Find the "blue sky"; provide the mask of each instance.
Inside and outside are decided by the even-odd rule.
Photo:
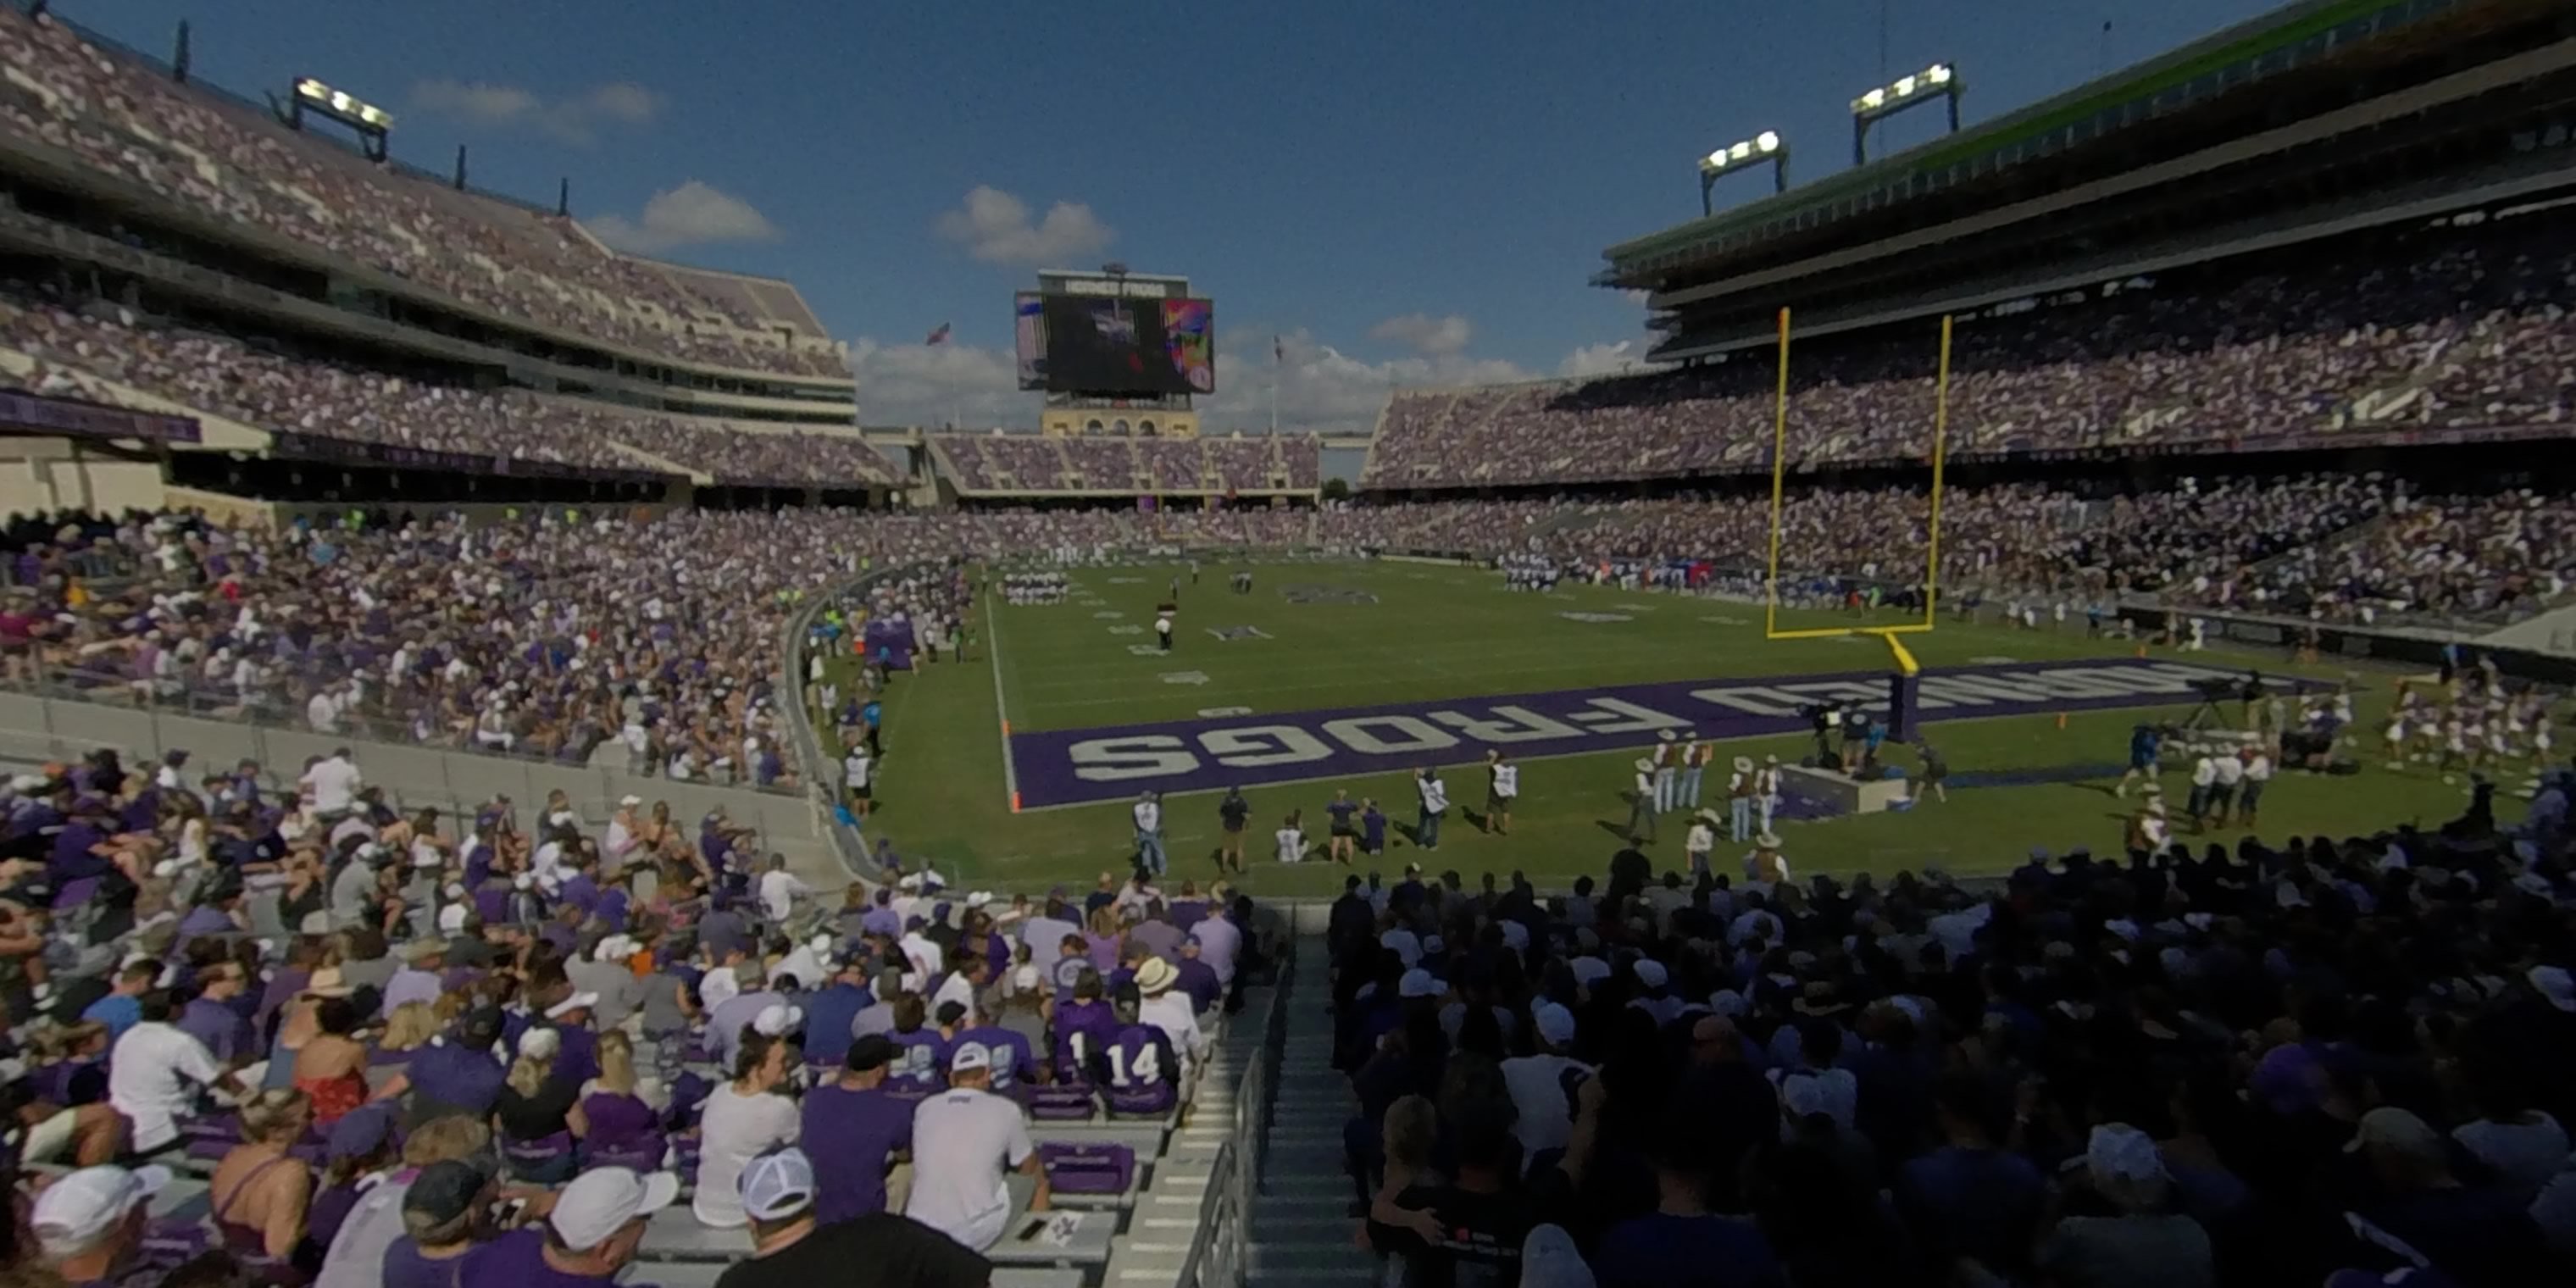
[[[1364,427],[1391,385],[1518,378],[1615,367],[1643,335],[1639,304],[1585,284],[1605,246],[1697,215],[1695,155],[1767,127],[1798,151],[1792,179],[1815,178],[1848,163],[1847,99],[1881,80],[1881,14],[1893,74],[1946,58],[1962,68],[1972,123],[2096,75],[2109,19],[2111,66],[2128,64],[2269,8],[2259,0],[1810,0],[1788,5],[1554,0],[1079,4],[987,1],[954,5],[691,0],[392,3],[304,0],[58,0],[57,11],[133,46],[164,54],[179,19],[193,18],[196,74],[245,94],[315,74],[396,112],[396,156],[443,171],[466,143],[477,184],[547,202],[568,174],[577,216],[676,259],[789,277],[857,355],[864,420],[1033,424],[1034,397],[1011,390],[1009,300],[1037,268],[1124,260],[1141,272],[1182,272],[1217,303],[1221,370],[1211,423],[1254,427],[1267,420],[1273,333],[1290,336],[1281,415],[1290,426]],[[1941,126],[1930,109],[1882,127],[1883,147],[1928,140]],[[1751,199],[1768,185],[1750,176],[1723,185],[1720,201]],[[952,320],[957,343],[927,351],[924,333]]]

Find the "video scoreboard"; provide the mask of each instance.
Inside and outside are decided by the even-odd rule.
[[[1015,342],[1020,389],[1109,398],[1211,394],[1215,390],[1213,321],[1211,301],[1191,295],[1185,278],[1128,274],[1048,272],[1039,275],[1039,289],[1015,297]]]

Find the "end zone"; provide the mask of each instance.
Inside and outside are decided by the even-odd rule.
[[[1385,773],[1477,759],[1493,746],[1527,759],[1594,753],[1651,740],[1660,730],[1692,730],[1705,739],[1736,739],[1798,732],[1808,727],[1798,708],[1815,702],[1862,703],[1883,714],[1889,690],[1884,669],[1749,680],[1713,679],[1289,713],[1006,734],[1007,761],[1027,809],[1125,798],[1141,790],[1184,792]],[[1922,672],[1918,679],[1917,710],[1924,721],[2041,713],[2168,706],[2200,699],[2196,681],[2242,678],[2244,670],[2128,657],[2087,662],[1972,666]],[[2321,687],[2317,682],[2267,675],[2270,686],[2292,691]]]

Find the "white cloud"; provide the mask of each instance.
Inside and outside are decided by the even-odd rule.
[[[487,128],[522,127],[535,129],[561,142],[584,147],[596,142],[602,127],[612,125],[635,126],[650,123],[660,112],[663,100],[652,90],[631,82],[614,82],[551,99],[523,87],[432,78],[415,83],[410,94],[413,109],[426,114],[449,117]]]
[[[1424,356],[1444,356],[1460,354],[1465,350],[1472,336],[1472,329],[1468,320],[1455,313],[1436,318],[1417,312],[1385,319],[1370,330],[1370,338],[1383,342],[1400,345]]]
[[[986,262],[1047,267],[1068,267],[1076,259],[1103,251],[1117,235],[1086,204],[1058,201],[1033,222],[1031,206],[1013,194],[981,184],[967,194],[959,208],[943,212],[935,223],[938,236],[965,249],[973,258]]]
[[[1588,377],[1615,373],[1645,366],[1644,358],[1649,345],[1643,340],[1632,339],[1611,343],[1596,344],[1578,347],[1559,364],[1557,374],[1566,377]]]
[[[1366,432],[1372,429],[1390,394],[1398,388],[1499,383],[1533,380],[1534,374],[1506,360],[1473,358],[1459,353],[1406,357],[1374,363],[1355,358],[1301,329],[1284,335],[1285,363],[1273,364],[1266,334],[1257,336],[1228,332],[1220,341],[1219,393],[1202,403],[1202,421],[1209,430],[1267,427],[1272,386],[1277,384],[1280,427],[1294,431]]]
[[[954,422],[973,428],[1036,428],[1039,396],[1017,389],[1016,362],[1013,353],[952,342],[934,346],[919,343],[887,344],[862,338],[851,345],[851,363],[862,420],[866,424],[942,426]]]
[[[718,242],[766,241],[777,238],[777,230],[761,212],[744,200],[694,179],[650,197],[636,220],[612,213],[587,220],[587,227],[600,240],[616,248],[641,253],[657,253],[685,245]]]

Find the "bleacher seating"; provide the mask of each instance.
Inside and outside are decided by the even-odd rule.
[[[783,342],[738,293],[699,277],[685,287],[659,266],[614,254],[570,221],[447,187],[369,162],[333,143],[288,129],[247,104],[185,85],[128,54],[87,43],[58,20],[30,18],[14,7],[0,7],[0,112],[12,134],[71,157],[103,179],[130,186],[194,215],[247,225],[506,317],[663,356],[729,368],[808,376],[845,376],[840,356],[823,346]]]
[[[614,445],[621,441],[724,482],[853,488],[895,481],[886,458],[853,435],[740,429],[725,420],[655,414],[510,390],[477,391],[296,356],[244,338],[167,326],[98,304],[79,309],[48,301],[23,287],[0,288],[0,346],[17,349],[85,395],[115,401],[93,376],[259,429],[374,446],[453,453],[501,462],[540,461],[582,468],[636,472],[648,467]]]
[[[2276,446],[2323,445],[2376,430],[2535,428],[2563,423],[2572,405],[2563,373],[2576,345],[2566,234],[2576,214],[2555,210],[2465,227],[2412,228],[2337,239],[2245,264],[2222,263],[2103,288],[2078,303],[2029,306],[1961,320],[1951,367],[1949,450],[1955,455],[2075,448],[2228,450],[2250,440]],[[1363,485],[1379,488],[1560,484],[1750,472],[1769,468],[1776,372],[1769,351],[1755,348],[1726,361],[1640,375],[1546,384],[1399,392],[1389,403]],[[1926,324],[1814,340],[1792,348],[1789,450],[1806,464],[1920,459],[1929,452],[1937,350]]]

